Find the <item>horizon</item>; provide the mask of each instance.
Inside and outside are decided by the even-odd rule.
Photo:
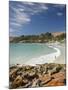
[[[51,33],[51,34],[56,33],[67,33],[63,31],[59,32],[61,31],[57,32],[48,32],[37,34],[36,34],[24,35],[23,34],[19,36],[20,35],[16,36],[10,36],[9,34],[9,37],[16,37],[27,36],[34,36],[32,35],[38,36],[42,34]]]
[[[51,33],[53,35],[55,33],[67,33],[63,31],[60,32],[46,32],[38,34],[34,34],[26,35],[21,34],[23,35],[14,36],[10,36],[9,34],[10,39],[12,37],[16,37],[27,36],[34,36],[32,35],[37,36],[38,36],[42,34]]]
[[[65,32],[66,30],[66,5],[64,4],[55,4],[39,3],[30,2],[18,1],[19,2],[15,1],[9,1],[9,31],[10,37],[13,36],[29,35],[38,35],[42,33],[51,32],[49,33],[56,32]]]

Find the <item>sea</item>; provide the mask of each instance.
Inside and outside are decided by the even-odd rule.
[[[56,51],[56,50],[50,47],[44,43],[10,43],[9,53],[10,51],[9,59],[9,63],[10,65],[19,64],[29,64],[29,62],[32,64],[34,64],[34,61],[32,60],[36,60],[35,63],[36,61],[40,62],[38,58],[42,56],[47,55],[53,53],[57,52]],[[37,62],[37,64],[38,64],[38,63]]]

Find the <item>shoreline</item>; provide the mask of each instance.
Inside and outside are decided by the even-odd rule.
[[[64,57],[65,55],[62,55],[62,52],[59,47],[62,47],[63,50],[64,46],[58,44],[55,45],[55,43],[53,43],[51,44],[51,43],[50,44],[46,44],[47,46],[56,50],[56,52],[53,52],[54,53],[46,54],[46,55],[43,55],[39,57],[34,58],[30,59],[30,60],[24,63],[22,65],[31,65],[31,66],[35,66],[36,64],[45,64],[45,63],[58,63],[58,64],[65,64],[65,60],[62,60],[63,59],[62,56]],[[12,66],[11,64],[10,66]],[[60,57],[61,57],[61,58]],[[61,59],[61,60],[60,60]],[[19,63],[18,63],[19,64]]]
[[[37,60],[37,58],[34,58],[35,60],[34,59],[35,63],[36,63],[35,65],[34,62],[30,62],[34,64],[28,64],[29,63],[25,64],[16,64],[12,66],[10,66],[9,71],[9,88],[11,89],[28,88],[39,87],[43,87],[58,86],[65,86],[66,84],[66,65],[63,61],[64,60],[65,62],[64,58],[62,61],[62,58],[63,58],[62,55],[63,55],[61,50],[63,47],[59,45],[55,45],[57,46],[48,46],[55,49],[57,51],[55,52],[47,55],[47,57],[45,57],[45,54],[43,57],[42,55],[40,60],[44,60],[40,62],[38,59],[38,61],[39,63],[36,62]],[[50,59],[50,62],[45,58],[49,57]],[[48,62],[45,62],[46,59]],[[60,56],[61,58],[62,56],[61,61],[60,58]],[[56,59],[55,57],[56,54]],[[51,59],[52,57],[52,61]],[[49,56],[50,55],[50,57]]]
[[[35,58],[33,58],[25,63],[25,65],[29,65],[36,66],[34,65],[38,64],[51,63],[53,63],[61,54],[60,50],[57,48],[53,46],[49,46],[51,45],[47,46],[56,50],[57,51],[49,54],[48,54]]]
[[[62,64],[66,64],[66,55],[65,55],[66,53],[65,49],[66,51],[66,49],[64,45],[63,46],[61,45],[56,46],[60,49],[61,53],[61,55],[52,63]]]

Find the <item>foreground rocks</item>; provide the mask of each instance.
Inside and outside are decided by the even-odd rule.
[[[22,65],[15,65],[10,67],[9,74],[9,79],[10,83],[9,81],[9,87],[12,88],[28,88],[31,87],[29,88],[34,87],[39,87],[54,86],[62,86],[66,85],[66,76],[65,71],[66,73],[66,68],[65,64],[57,64],[53,63],[47,64],[48,63],[44,64],[37,64],[36,66]]]

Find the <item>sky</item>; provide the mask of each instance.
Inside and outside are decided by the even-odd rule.
[[[9,30],[10,36],[14,36],[29,35],[35,35],[48,32],[61,32],[61,31],[65,32],[66,26],[66,6],[63,4],[55,4],[39,3],[30,2],[14,1],[9,1]]]

